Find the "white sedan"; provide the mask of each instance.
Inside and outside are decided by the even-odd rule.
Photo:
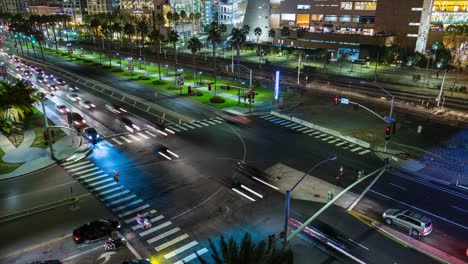
[[[87,109],[91,109],[95,108],[95,106],[92,102],[88,100],[83,100],[85,101],[81,101],[80,100],[79,105]]]
[[[80,101],[81,99],[78,95],[73,93],[70,93],[65,96],[69,97],[67,98],[74,102]]]

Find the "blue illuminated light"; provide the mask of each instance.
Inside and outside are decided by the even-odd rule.
[[[276,71],[275,78],[275,82],[274,97],[277,102],[279,99],[279,85],[280,75],[280,71]]]

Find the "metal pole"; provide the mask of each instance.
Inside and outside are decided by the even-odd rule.
[[[391,118],[392,116],[394,105],[394,96],[392,96],[391,106],[390,111],[389,117]]]
[[[287,238],[289,217],[290,213],[290,193],[292,193],[288,190],[286,191],[285,202],[285,207],[284,226],[284,241],[283,245],[284,249],[287,249],[288,247],[288,242]]]
[[[300,78],[299,80],[300,76],[301,60],[301,54],[299,54],[298,63],[298,67],[297,80],[297,84],[300,84]]]
[[[252,104],[252,71],[253,70],[249,69],[249,75],[250,81],[249,86],[250,90],[248,91],[250,91],[249,106],[249,113],[251,112]]]
[[[445,69],[445,71],[441,87],[440,86],[440,90],[437,101],[437,107],[441,106],[440,105],[440,103],[442,95],[443,89],[445,82],[446,75],[447,71],[447,69]]]
[[[46,132],[48,136],[48,141],[50,149],[51,157],[54,160],[56,160],[56,158],[54,154],[53,143],[53,142],[48,124],[46,112],[44,104],[44,103],[41,99],[42,111],[43,109],[44,122],[46,130]]]
[[[233,49],[233,45],[231,45],[231,60],[232,68],[231,72],[234,73],[234,66],[233,53],[234,53]]]

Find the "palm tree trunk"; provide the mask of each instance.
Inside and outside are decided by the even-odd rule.
[[[53,31],[54,38],[56,50],[57,54],[58,52],[58,45],[56,35],[55,28],[53,25],[52,31]]]
[[[44,55],[42,45],[40,41],[38,41],[40,49],[43,62],[45,62],[45,58]]]
[[[196,57],[194,52],[193,55],[193,75],[194,85],[196,88],[196,65],[195,67],[196,63],[195,65],[196,61]]]
[[[34,43],[31,43],[33,51],[34,57],[36,57],[36,55]]]
[[[162,79],[161,74],[161,70],[160,55],[159,50],[156,50],[157,58],[158,68],[159,80],[161,80]],[[158,46],[160,46],[161,45],[159,39],[158,42]],[[158,49],[158,48],[159,47],[155,48]]]
[[[216,95],[217,90],[216,85],[217,77],[216,62],[216,58],[215,53],[216,49],[216,45],[217,44],[213,43],[213,57],[214,63],[213,72],[215,77],[214,81],[215,97]]]

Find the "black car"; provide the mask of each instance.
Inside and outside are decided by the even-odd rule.
[[[45,78],[53,78],[53,74],[49,72],[44,72],[43,75]]]
[[[91,142],[92,141],[94,145],[95,144],[99,138],[99,134],[95,129],[91,127],[86,127],[88,128],[83,129],[83,136]]]
[[[71,115],[71,120],[74,127],[79,128],[84,127],[86,124],[86,122],[80,114],[75,112],[72,112]]]
[[[112,232],[120,230],[120,224],[118,221],[110,219],[109,220],[99,219],[100,220],[95,220],[81,226],[73,231],[73,239],[77,244],[86,243],[100,239],[110,236]]]
[[[27,264],[60,264],[64,263],[58,260],[47,260],[45,261],[34,261]]]
[[[71,92],[77,92],[79,91],[78,87],[77,87],[73,84],[69,84],[68,86],[68,90]]]
[[[63,79],[59,78],[56,78],[55,80],[58,85],[65,85],[66,83]]]
[[[123,124],[126,129],[132,132],[139,131],[141,130],[140,127],[136,126],[129,118],[125,117],[120,117],[120,120],[122,124]]]

